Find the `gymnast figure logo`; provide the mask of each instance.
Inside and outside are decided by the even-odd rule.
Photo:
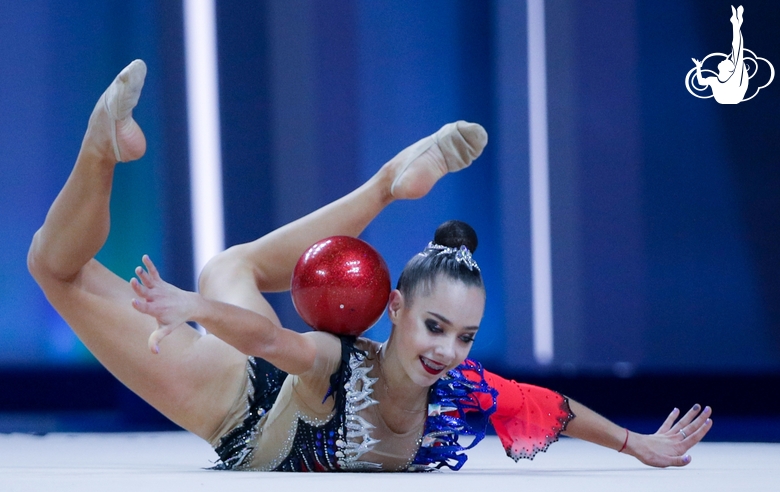
[[[756,96],[761,89],[769,85],[774,77],[774,67],[768,60],[757,56],[750,50],[745,48],[741,31],[744,8],[740,5],[736,10],[731,6],[732,14],[730,20],[732,27],[732,49],[731,54],[715,53],[709,54],[701,61],[692,58],[695,65],[687,74],[685,81],[687,90],[696,97],[705,99],[713,96],[719,104],[737,104],[751,99]],[[762,85],[757,85],[761,82],[757,78],[753,84],[754,90],[748,95],[748,88],[751,80],[758,74],[760,62],[764,62],[768,68],[769,72],[768,80]],[[722,59],[717,66],[718,72],[702,67],[711,58],[715,61]],[[708,86],[712,92],[707,95],[701,95],[696,93],[706,93]],[[702,74],[712,75],[706,77]]]

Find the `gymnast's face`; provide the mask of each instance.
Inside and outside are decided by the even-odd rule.
[[[483,315],[485,304],[485,293],[481,287],[469,286],[460,281],[441,276],[433,284],[430,292],[417,294],[410,304],[397,289],[391,293],[388,311],[390,319],[395,327],[393,337],[403,370],[413,382],[421,386],[431,386],[441,377],[464,361],[470,350]]]

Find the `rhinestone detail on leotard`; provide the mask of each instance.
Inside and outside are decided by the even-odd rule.
[[[379,402],[372,398],[373,385],[378,379],[367,376],[374,366],[362,366],[366,357],[364,352],[355,351],[350,355],[349,366],[352,373],[344,386],[346,393],[346,405],[344,415],[344,425],[346,433],[346,440],[337,442],[339,449],[336,456],[341,455],[337,462],[341,469],[350,471],[367,470],[381,470],[381,464],[359,460],[361,456],[370,451],[380,441],[371,437],[371,432],[374,426],[357,413]]]

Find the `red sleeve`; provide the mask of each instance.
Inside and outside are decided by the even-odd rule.
[[[546,451],[550,444],[557,441],[560,434],[574,416],[569,407],[568,400],[557,392],[529,384],[524,384],[503,378],[483,369],[485,381],[498,391],[497,407],[490,419],[508,455],[516,461],[522,458],[532,459],[540,451]],[[473,395],[479,400],[481,408],[492,407],[491,395],[481,393]],[[472,371],[464,371],[464,375],[470,379],[480,376]]]

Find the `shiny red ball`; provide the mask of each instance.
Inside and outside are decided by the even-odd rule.
[[[298,313],[306,323],[315,329],[339,335],[360,335],[377,322],[385,309],[391,288],[389,270],[382,256],[367,243],[359,239],[347,236],[333,236],[319,241],[313,245],[301,256],[293,271],[291,291],[293,302]]]

